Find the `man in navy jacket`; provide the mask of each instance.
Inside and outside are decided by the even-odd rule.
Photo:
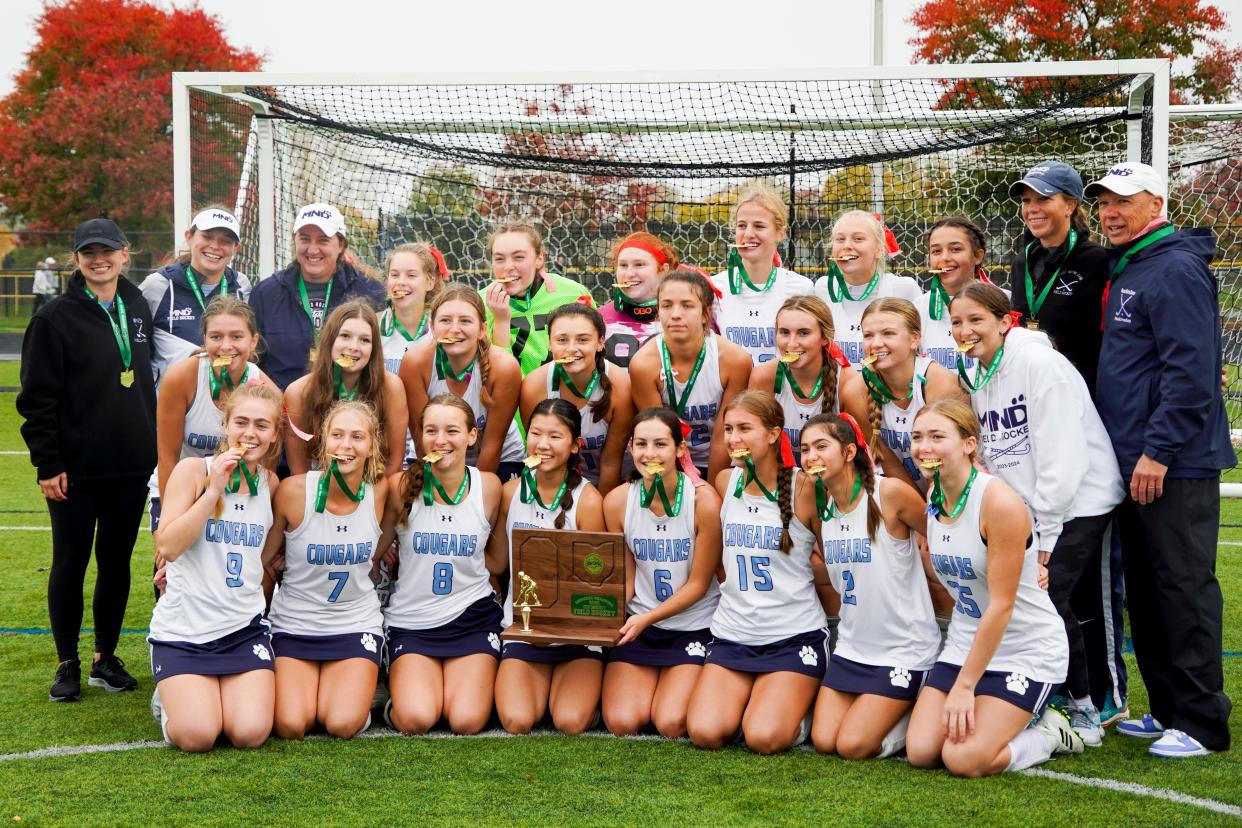
[[[307,371],[310,351],[327,314],[349,299],[362,299],[379,309],[386,297],[386,285],[355,269],[345,258],[347,243],[343,218],[335,207],[325,204],[311,204],[300,208],[294,227],[295,261],[261,282],[251,291],[249,303],[254,311],[263,343],[258,365],[282,390]]]
[[[1110,285],[1103,314],[1104,331],[1098,371],[1096,401],[1130,493],[1118,508],[1117,523],[1122,539],[1127,600],[1136,659],[1150,698],[1151,714],[1118,725],[1118,733],[1154,739],[1149,753],[1164,757],[1195,756],[1230,748],[1230,702],[1223,689],[1222,650],[1222,594],[1214,572],[1218,537],[1220,470],[1236,465],[1220,383],[1222,359],[1217,285],[1209,266],[1215,251],[1214,237],[1208,229],[1176,229],[1165,219],[1166,186],[1162,175],[1143,163],[1123,163],[1085,189],[1087,197],[1097,197],[1101,231],[1112,244]]]

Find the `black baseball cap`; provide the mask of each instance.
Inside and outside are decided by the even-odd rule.
[[[75,231],[74,246],[74,253],[78,252],[84,247],[94,244],[100,244],[114,250],[123,249],[128,243],[126,238],[117,224],[110,219],[101,217],[86,221],[78,225]]]

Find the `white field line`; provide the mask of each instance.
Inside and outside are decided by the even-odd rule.
[[[18,525],[20,526],[0,526],[0,531],[28,531],[51,532],[51,526]],[[150,531],[149,525],[144,524],[139,527],[144,531]]]
[[[1168,789],[1154,788],[1134,783],[1091,777],[1086,777],[1035,768],[1022,771],[1024,775],[1043,778],[1164,800],[1179,804],[1193,806],[1236,817],[1242,818],[1242,807],[1232,805],[1214,800],[1192,796]]]
[[[1022,771],[1024,775],[1109,790],[1121,793],[1164,800],[1177,804],[1200,808],[1227,815],[1242,818],[1242,807],[1210,799],[1198,797],[1167,789],[1154,788],[1140,784],[1093,777],[1086,777],[1036,768]],[[0,755],[0,763],[5,762],[104,753],[111,753],[156,748],[168,748],[164,742],[148,740],[97,745],[51,747],[26,752]],[[377,727],[363,733],[359,738],[368,739],[402,738],[435,739],[513,738],[514,734],[498,729],[489,730],[472,736],[462,736],[446,732],[437,732],[416,737],[404,737],[390,729]],[[587,732],[582,736],[612,739],[616,737],[604,732]],[[638,735],[624,738],[636,740],[661,740],[658,735]],[[313,735],[307,739],[317,741],[332,738],[325,735]],[[539,730],[530,735],[555,735],[553,731]]]
[[[29,456],[29,451],[0,451],[0,456]]]

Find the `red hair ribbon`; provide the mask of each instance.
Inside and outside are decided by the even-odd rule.
[[[900,255],[902,251],[893,233],[884,222],[882,214],[876,213],[872,214],[881,224],[884,236],[887,253],[890,257]]]
[[[778,268],[782,266],[782,260],[779,251],[774,251],[773,260],[774,266]]]
[[[701,275],[705,280],[717,299],[723,299],[723,292],[713,283],[709,274],[703,269],[697,266],[689,265],[682,263],[679,268],[693,271]]]
[[[666,254],[661,251],[655,246],[640,239],[636,239],[624,243],[618,250],[618,257],[625,249],[637,249],[647,252],[653,256],[659,264],[669,264],[669,259]]]
[[[426,244],[428,250],[437,263],[438,272],[439,278],[443,281],[448,281],[451,277],[451,273],[447,267],[445,259],[442,253],[434,245]]]
[[[989,284],[994,284],[989,277],[985,269],[981,265],[977,267],[977,274],[979,281]]]
[[[793,468],[797,465],[794,458],[791,442],[787,431],[782,428],[782,433],[780,445],[780,454],[782,466],[786,468]]]
[[[1020,311],[1014,310],[1010,310],[1009,315],[1011,322],[1011,329],[1022,326],[1020,321],[1023,315]]]
[[[691,482],[695,489],[708,484],[701,476],[697,468],[693,463],[688,450],[680,452],[679,465],[682,471]],[[692,432],[691,426],[683,420],[678,419],[681,425],[683,444],[688,440]]]
[[[588,307],[593,307],[593,298],[589,295],[580,295],[575,301]]]
[[[850,425],[855,435],[856,445],[862,449],[873,466],[875,465],[874,458],[870,448],[857,421],[848,413],[842,412],[838,416]]]
[[[842,368],[850,367],[850,362],[839,346],[835,341],[831,341],[826,345],[824,349],[828,357],[835,362]]]

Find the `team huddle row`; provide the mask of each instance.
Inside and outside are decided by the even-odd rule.
[[[159,387],[151,504],[160,590],[148,636],[165,737],[185,750],[209,750],[222,735],[238,747],[302,736],[317,726],[346,739],[368,726],[378,684],[388,684],[384,720],[403,733],[480,731],[495,715],[509,732],[527,732],[546,720],[568,734],[602,723],[617,735],[649,729],[714,749],[742,738],[757,753],[779,752],[808,737],[818,750],[860,760],[905,751],[912,764],[972,776],[1023,768],[1102,739],[1100,700],[1113,720],[1126,712],[1118,616],[1095,617],[1108,686],[1090,669],[1078,593],[1108,595],[1109,528],[1116,510],[1181,502],[1179,455],[1197,471],[1226,462],[1215,442],[1186,438],[1186,430],[1219,431],[1219,347],[1194,345],[1207,370],[1185,367],[1213,407],[1201,422],[1161,407],[1151,360],[1133,360],[1134,380],[1116,376],[1118,325],[1162,324],[1141,293],[1150,255],[1197,242],[1174,230],[1141,195],[1117,195],[1149,175],[1109,172],[1100,225],[1116,246],[1136,237],[1109,278],[1135,263],[1113,297],[1104,285],[1109,251],[1088,240],[1081,180],[1050,161],[1013,186],[1031,236],[1010,295],[986,278],[984,232],[965,216],[935,222],[927,238],[930,290],[885,271],[897,243],[873,214],[851,210],[834,224],[830,272],[816,283],[779,265],[787,214],[776,192],[758,183],[739,192],[727,269],[712,276],[682,264],[668,242],[640,231],[616,243],[610,301],[597,309],[586,287],[546,270],[541,235],[529,224],[500,225],[487,241],[493,280],[479,291],[453,279],[435,246],[419,242],[392,250],[382,282],[349,261],[344,221],[331,204],[302,207],[294,224],[292,264],[254,285],[227,265],[240,247],[239,224],[227,211],[206,209],[187,232],[188,253],[141,284],[154,332],[150,367]],[[514,527],[619,532],[627,544],[626,617],[614,647],[538,646],[501,639],[513,619],[509,542]],[[89,295],[123,253],[121,241],[83,236],[76,262]],[[1175,723],[1192,714],[1144,673],[1155,710]],[[55,522],[65,476],[44,478],[47,451],[31,449]],[[38,414],[36,384],[23,378],[23,416]],[[1149,715],[1137,734],[1167,740]],[[1047,704],[1054,691],[1065,697],[1070,720]],[[1129,350],[1152,331],[1123,328]],[[1149,454],[1177,473],[1154,475]]]

